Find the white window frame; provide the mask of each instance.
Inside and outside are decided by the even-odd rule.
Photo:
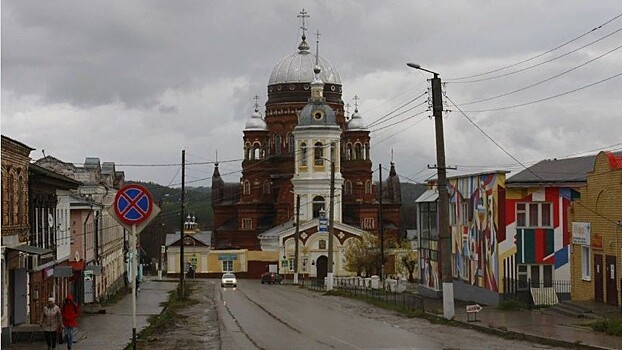
[[[363,228],[366,229],[374,229],[375,227],[375,222],[374,218],[364,218],[363,221]]]
[[[247,230],[252,230],[252,219],[250,218],[243,218],[242,221],[242,229]]]
[[[223,272],[233,272],[234,270],[234,264],[233,260],[223,260],[222,262],[222,266]]]
[[[581,247],[580,245],[581,253],[581,262],[582,280],[587,281],[591,281],[591,261],[590,248],[591,247],[582,245]]]
[[[552,228],[554,223],[553,210],[553,204],[550,202],[520,202],[516,204],[516,226],[519,228]],[[547,226],[542,223],[543,215],[543,208],[548,205],[549,215],[549,222]],[[530,209],[535,206],[537,207],[537,218],[535,223],[530,221]],[[518,220],[520,214],[524,215],[524,225],[520,225]],[[523,205],[525,206],[524,210],[518,208],[519,205]]]

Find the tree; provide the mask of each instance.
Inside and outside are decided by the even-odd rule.
[[[353,239],[349,241],[345,251],[345,268],[347,271],[354,272],[359,276],[364,272],[368,276],[379,273],[379,263],[381,258],[380,249],[380,239],[374,234],[368,232],[363,234],[360,239]]]

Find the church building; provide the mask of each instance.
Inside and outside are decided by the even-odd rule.
[[[223,250],[239,249],[246,250],[246,277],[257,277],[268,270],[268,266],[278,264],[282,274],[294,273],[296,214],[299,220],[299,248],[298,271],[313,278],[326,276],[328,230],[325,225],[331,209],[330,202],[331,168],[334,163],[334,198],[333,202],[334,232],[333,258],[335,276],[350,275],[344,268],[344,251],[350,239],[358,239],[366,231],[378,234],[382,231],[386,241],[397,241],[400,235],[400,182],[392,162],[381,192],[373,178],[378,179],[378,169],[372,169],[370,133],[357,109],[349,117],[344,109],[341,78],[336,68],[320,55],[318,47],[312,53],[305,34],[304,19],[308,16],[304,10],[300,14],[303,20],[303,35],[296,51],[282,58],[274,67],[267,86],[268,97],[265,107],[265,116],[261,115],[257,106],[246,123],[243,133],[243,155],[241,181],[234,183],[224,183],[216,163],[212,179],[212,206],[214,214],[213,241],[213,253]],[[296,208],[297,197],[300,202],[299,213]],[[262,259],[253,259],[254,253]]]

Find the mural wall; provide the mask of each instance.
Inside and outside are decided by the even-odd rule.
[[[554,266],[554,280],[570,280],[569,252],[570,234],[569,235],[567,213],[572,199],[579,196],[578,192],[570,188],[548,187],[550,188],[508,188],[507,195],[506,227],[507,231],[515,235],[516,249],[515,264],[526,264],[530,265],[541,264]],[[530,204],[544,203],[551,208],[550,213],[550,219],[546,223],[542,223],[544,211],[539,207],[539,223],[530,222],[535,214],[526,213],[527,223],[517,222],[517,208],[522,211],[524,204],[530,209]],[[516,271],[508,271],[508,275],[513,275]]]
[[[501,243],[512,242],[512,237],[508,238],[506,234],[505,217],[505,173],[493,173],[448,179],[448,188],[450,199],[450,225],[452,232],[452,270],[454,278],[460,278],[464,283],[498,292],[502,276],[499,267],[499,257],[508,254],[507,249],[500,251]]]

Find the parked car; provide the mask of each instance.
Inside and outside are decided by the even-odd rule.
[[[232,273],[225,273],[222,275],[221,282],[221,287],[226,287],[228,286],[237,287],[237,281],[236,276]]]
[[[280,274],[272,272],[266,272],[261,275],[261,283],[264,284],[276,284],[276,283],[280,284],[283,278]]]

